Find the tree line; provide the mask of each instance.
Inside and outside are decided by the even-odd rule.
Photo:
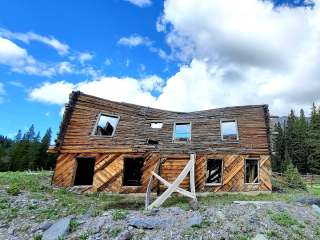
[[[40,132],[36,133],[34,125],[31,125],[29,129],[23,133],[20,129],[16,135],[13,140],[0,134],[0,171],[9,171],[30,170],[53,169],[55,164],[56,156],[51,154],[48,154],[47,151],[51,141],[52,133],[50,128],[46,131],[43,137],[41,137]]]
[[[284,123],[279,122],[275,124],[272,139],[273,137],[273,148],[272,167],[273,171],[284,172],[291,163],[297,168],[299,172],[304,174],[307,173],[320,174],[320,108],[313,104],[310,118],[306,118],[303,108],[297,117],[292,109],[287,119]]]

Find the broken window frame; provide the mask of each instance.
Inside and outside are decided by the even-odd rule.
[[[224,166],[224,162],[222,158],[208,158],[206,161],[205,176],[206,176],[205,181],[205,186],[219,186],[223,185],[223,180]],[[221,161],[221,182],[217,183],[209,183],[207,182],[208,176],[207,178],[208,165],[208,161]]]
[[[237,142],[238,144],[239,140],[239,136],[238,123],[236,119],[220,119],[220,129],[221,139],[222,141],[231,142]],[[222,124],[225,122],[233,122],[235,123],[236,131],[236,139],[230,139],[224,138],[224,135],[222,129]]]
[[[143,167],[145,162],[145,158],[142,156],[125,156],[123,159],[123,166],[122,183],[122,187],[140,187],[142,186],[142,182],[143,172]],[[125,162],[129,160],[130,161],[140,161],[136,159],[141,159],[142,161],[142,165],[140,171],[141,174],[140,179],[139,181],[140,185],[125,185],[125,175],[126,173]],[[130,169],[129,169],[130,171],[132,170]]]
[[[173,127],[173,131],[172,142],[175,143],[191,143],[192,135],[192,122],[174,122]],[[181,141],[183,140],[176,139],[176,125],[181,125],[179,124],[183,125],[182,124],[188,125],[186,124],[190,125],[190,137],[185,141]]]
[[[248,157],[250,158],[246,158],[244,164],[244,183],[250,185],[255,185],[260,184],[260,159],[258,158]],[[247,182],[246,179],[247,172],[246,171],[247,160],[253,161],[251,160],[257,161],[257,182]]]
[[[98,116],[97,116],[95,124],[93,130],[91,134],[91,136],[96,137],[109,138],[114,137],[115,134],[118,127],[119,122],[120,120],[120,116],[118,115],[111,114],[107,113],[99,112]],[[112,135],[97,135],[95,134],[97,130],[101,116],[103,116],[117,118],[117,121],[114,129]]]

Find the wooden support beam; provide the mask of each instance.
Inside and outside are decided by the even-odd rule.
[[[149,182],[150,184],[150,181],[152,186],[152,180],[154,176],[166,186],[168,187],[166,191],[161,194],[154,202],[149,205],[150,201],[150,190],[149,186],[148,186],[146,198],[146,209],[149,210],[155,207],[158,207],[162,205],[171,194],[175,191],[180,193],[181,194],[196,200],[194,180],[194,172],[195,158],[195,154],[191,154],[190,159],[185,167],[173,183],[170,183],[155,173],[153,171]],[[190,186],[191,192],[185,190],[179,187],[179,186],[182,182],[189,172],[190,172]]]

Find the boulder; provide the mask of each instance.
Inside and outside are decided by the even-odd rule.
[[[65,236],[68,233],[69,229],[69,225],[70,221],[72,218],[71,216],[60,219],[56,222],[49,228],[43,233],[43,235],[42,239],[45,240],[57,240],[61,237]]]
[[[319,206],[320,204],[320,198],[316,197],[300,197],[302,198],[298,198],[296,201],[296,202],[309,205],[314,205],[314,204]]]
[[[118,237],[117,236],[116,240],[128,240],[132,239],[133,235],[133,233],[129,230],[128,229],[120,233]]]
[[[195,215],[193,216],[187,220],[187,226],[190,227],[194,226],[201,225],[202,221],[202,217],[199,215]]]
[[[51,220],[47,220],[43,222],[30,230],[32,231],[30,232],[34,233],[40,230],[43,231],[45,231],[52,226],[53,222]]]
[[[267,240],[268,239],[265,235],[261,234],[257,234],[252,240]]]
[[[317,205],[313,204],[312,207],[319,215],[320,213],[320,207]]]

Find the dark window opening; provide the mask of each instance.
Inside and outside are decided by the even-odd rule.
[[[147,139],[147,143],[151,145],[158,145],[159,143],[159,141],[157,140],[151,139]]]
[[[245,164],[245,179],[246,183],[257,183],[259,182],[258,175],[258,165],[259,161],[256,159],[246,159]]]
[[[211,185],[217,184],[221,184],[222,182],[222,173],[223,163],[222,159],[208,159],[207,162],[206,181],[207,184],[213,184]]]
[[[114,133],[118,123],[119,117],[113,116],[101,115],[99,118],[97,126],[95,131],[95,135],[102,136],[113,136]]]
[[[191,124],[189,123],[175,123],[174,128],[174,141],[179,142],[190,142],[191,140]]]
[[[238,133],[237,122],[234,120],[225,120],[221,121],[221,136],[222,140],[229,140],[233,141],[238,140]]]
[[[93,184],[94,168],[95,162],[95,158],[77,158],[76,161],[77,161],[77,165],[74,183],[74,186],[81,185],[91,185]]]
[[[143,167],[144,159],[142,158],[125,158],[124,161],[124,167],[123,182],[123,186],[141,186],[142,169]]]

